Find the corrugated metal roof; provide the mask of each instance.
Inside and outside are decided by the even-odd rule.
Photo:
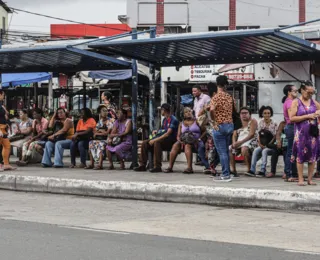
[[[206,64],[255,63],[273,61],[298,61],[320,59],[320,54],[319,45],[273,29],[267,30],[257,30],[231,31],[214,33],[196,34],[187,34],[151,39],[111,42],[97,43],[89,44],[89,47],[97,49],[106,53],[120,55],[152,63],[158,67],[167,66],[174,66]]]
[[[53,47],[22,48],[12,49],[0,49],[0,73],[7,73],[32,72],[75,72],[85,70],[109,70],[126,69],[131,68],[131,63],[111,57],[80,49],[69,46],[57,46]]]

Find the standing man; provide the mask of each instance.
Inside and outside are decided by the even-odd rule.
[[[294,124],[290,122],[289,113],[293,100],[297,98],[298,92],[297,88],[293,85],[286,85],[283,90],[284,96],[282,101],[283,103],[283,111],[286,124],[285,129],[285,134],[288,142],[287,147],[287,151],[285,161],[285,174],[283,178],[287,181],[292,182],[296,180],[293,177],[293,171],[296,175],[297,172],[296,163],[292,163],[291,161],[293,142],[294,144]]]
[[[171,114],[171,105],[164,103],[161,107],[161,114],[164,118],[160,131],[154,131],[153,134],[154,136],[152,140],[147,140],[143,142],[141,148],[141,152],[139,160],[139,166],[133,170],[139,172],[148,170],[146,168],[148,158],[148,154],[149,150],[154,156],[154,160],[155,168],[151,169],[150,168],[150,172],[155,173],[162,172],[161,165],[162,167],[162,151],[165,150],[170,151],[173,145],[176,141],[178,130],[179,123],[176,117]]]
[[[207,95],[203,93],[199,85],[197,85],[192,88],[192,93],[195,99],[194,102],[194,106],[193,110],[195,114],[195,118],[198,119],[201,115],[205,113],[205,108],[210,102],[210,96]]]
[[[216,148],[220,158],[220,162],[222,166],[222,172],[221,176],[214,179],[215,181],[220,182],[231,182],[230,171],[230,167],[229,146],[231,143],[231,137],[233,133],[234,129],[233,121],[232,117],[233,109],[235,105],[232,96],[227,93],[226,89],[228,85],[228,80],[226,76],[218,76],[216,80],[218,88],[217,94],[212,98],[210,110],[212,119],[213,117],[216,122],[217,126],[213,131],[213,135]]]

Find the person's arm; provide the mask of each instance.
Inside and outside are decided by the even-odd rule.
[[[64,125],[62,129],[55,133],[51,136],[48,138],[50,139],[50,137],[52,137],[53,138],[59,135],[66,134],[70,129],[74,127],[72,120],[69,119],[65,120]]]
[[[130,120],[127,125],[124,133],[118,135],[119,137],[123,137],[126,136],[132,132],[132,121]]]
[[[180,123],[178,128],[177,141],[181,142],[180,137],[181,137],[182,123]]]
[[[276,136],[277,145],[278,149],[281,149],[282,145],[281,140],[281,136],[283,131],[285,127],[285,122],[283,122],[285,121],[281,122],[277,131]]]
[[[234,148],[236,148],[240,147],[240,146],[253,138],[254,138],[256,132],[258,127],[258,124],[256,120],[254,119],[252,119],[250,127],[250,131],[249,135],[242,140],[240,141],[236,141],[235,146],[234,144]]]
[[[56,111],[53,116],[51,118],[49,124],[48,128],[49,126],[49,128],[53,128],[55,123],[56,117]]]
[[[312,120],[316,118],[317,116],[317,114],[316,113],[304,115],[302,116],[297,116],[298,106],[298,101],[297,99],[293,101],[290,110],[289,108],[289,113],[290,121],[293,123],[297,123],[308,120]]]
[[[108,139],[111,143],[112,138],[117,136],[118,128],[114,123],[111,133],[109,135]]]
[[[30,127],[28,127],[25,129],[20,130],[20,133],[26,136],[30,135],[32,132],[32,127],[28,126]]]
[[[236,130],[233,132],[232,139],[232,148],[236,149],[238,147],[237,144],[238,134]]]

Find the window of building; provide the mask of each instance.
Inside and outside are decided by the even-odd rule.
[[[239,30],[256,29],[260,29],[260,26],[237,26],[236,29]]]
[[[224,31],[229,29],[229,27],[227,26],[209,26],[209,31]]]
[[[183,28],[180,26],[165,26],[164,31],[165,34],[176,34],[185,33],[189,33],[191,32],[191,28],[190,26],[185,28]],[[137,30],[140,31],[150,30],[150,27],[139,27],[141,26],[137,27]]]
[[[6,18],[4,17],[2,17],[2,28],[4,34],[6,30]]]

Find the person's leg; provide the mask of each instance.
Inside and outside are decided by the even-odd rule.
[[[167,139],[162,139],[164,140],[158,141],[155,142],[153,147],[154,151],[154,167],[155,165],[154,169],[156,169],[160,170],[162,166],[162,142]]]
[[[268,155],[271,155],[271,172],[266,175],[266,177],[270,178],[275,176],[276,174],[276,170],[278,162],[279,155],[279,151],[275,149],[271,149],[273,150],[269,152]]]
[[[199,158],[200,156],[201,161],[205,167],[205,169],[210,169],[210,166],[207,159],[206,158],[205,149],[205,145],[201,140],[198,144],[198,148],[197,150]]]
[[[146,166],[148,159],[148,152],[150,149],[149,140],[145,140],[145,142],[144,140],[141,146],[141,151],[139,159],[139,163],[141,167],[146,167]]]
[[[230,178],[230,167],[229,150],[229,146],[231,135],[233,131],[233,125],[231,124],[224,124],[219,126],[219,130],[217,132],[215,129],[213,133],[214,137],[214,142],[218,153],[220,158],[220,160],[222,167],[222,177],[226,178]]]
[[[186,171],[191,172],[189,173],[193,172],[192,164],[193,156],[192,149],[192,145],[186,144],[185,147],[185,154],[187,161],[187,166],[188,164]]]
[[[256,165],[259,159],[258,159],[262,151],[262,148],[261,147],[257,147],[254,151],[252,157],[250,171],[253,174],[255,174],[256,170]]]
[[[237,172],[236,167],[236,163],[234,155],[232,152],[232,151],[229,150],[230,166],[230,170],[232,173],[236,173]]]
[[[53,142],[49,141],[47,142],[46,142],[43,156],[41,164],[48,167],[51,167],[52,166],[51,155],[53,154],[55,145]]]
[[[81,167],[82,166],[86,166],[87,153],[88,145],[88,141],[79,141],[78,143],[78,147],[80,154]]]
[[[294,140],[294,126],[292,125],[287,125],[285,128],[285,134],[288,142],[287,145],[287,150],[285,164],[285,171],[286,177],[287,179],[292,178],[292,171],[297,167],[294,167],[292,162],[291,161],[292,151]]]
[[[312,180],[314,172],[316,162],[312,162],[314,163],[309,163],[308,166],[308,182],[307,180],[308,185],[315,185],[317,184],[312,181]]]
[[[169,173],[171,169],[172,171],[176,158],[181,151],[181,144],[178,142],[176,142],[173,146],[171,151],[170,153],[169,164],[168,171]]]
[[[245,146],[241,148],[241,153],[244,158],[244,161],[247,168],[247,172],[251,171],[250,170],[251,162],[251,156],[249,147]]]
[[[6,168],[10,167],[9,159],[11,150],[11,146],[10,142],[8,138],[2,138],[2,154],[4,165],[5,170]]]
[[[63,154],[65,149],[70,149],[70,152],[72,151],[71,146],[74,142],[73,142],[70,140],[64,140],[56,142],[55,147],[54,164],[55,167],[62,167],[64,166],[63,161]],[[75,154],[74,157],[74,164],[72,165],[75,165]],[[72,153],[71,152],[71,157],[72,157]]]
[[[90,162],[90,166],[87,168],[94,168],[94,161],[95,163],[93,156],[94,158],[94,155],[97,151],[97,149],[95,141],[90,141],[89,144],[89,152]],[[100,159],[100,157],[98,158]],[[98,161],[100,162],[100,160]]]
[[[265,176],[267,163],[268,157],[268,155],[271,154],[272,150],[273,149],[268,148],[264,148],[262,151],[262,157],[261,168],[260,173],[263,173]]]
[[[22,156],[21,161],[26,161],[26,153],[27,155],[29,145],[27,141],[26,143],[23,144],[22,149]]]
[[[115,169],[114,168],[112,156],[112,154],[108,149],[107,151],[107,155],[109,163],[109,170]]]
[[[299,186],[303,186],[305,185],[304,182],[303,169],[304,165],[299,163],[297,163],[298,177],[298,184]]]
[[[74,141],[70,144],[70,148],[71,162],[71,167],[74,167],[76,164],[76,152],[78,144],[78,143]]]

